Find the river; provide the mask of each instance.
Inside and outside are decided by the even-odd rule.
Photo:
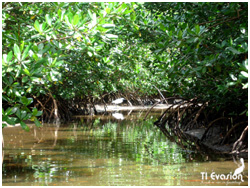
[[[3,129],[4,142],[2,176],[2,186],[57,186],[61,185],[66,186],[139,186],[188,185],[248,185],[248,160],[244,160],[245,167],[243,173],[239,176],[233,178],[232,174],[238,167],[239,159],[234,160],[217,156],[212,157],[186,149],[182,149],[175,143],[168,141],[165,137],[153,123],[160,115],[164,111],[160,110],[151,111],[146,121],[143,121],[146,111],[134,111],[136,110],[110,115],[86,116],[77,116],[72,122],[65,124],[45,124],[40,129],[30,124],[30,131],[26,132],[19,127],[8,127]]]

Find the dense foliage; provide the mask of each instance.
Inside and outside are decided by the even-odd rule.
[[[152,23],[143,25],[150,25],[147,35],[153,36],[154,46],[154,56],[158,61],[151,62],[166,71],[167,83],[167,90],[173,94],[178,94],[186,98],[192,98],[197,97],[202,101],[208,101],[219,109],[226,106],[227,108],[230,103],[233,106],[239,106],[239,99],[247,109],[248,67],[248,45],[247,4],[243,3],[154,3],[147,3],[145,6],[154,12],[154,18]]]
[[[201,102],[208,102],[209,106],[217,112],[230,108],[230,114],[247,116],[248,60],[248,15],[248,3],[121,3],[117,2],[107,3],[88,3],[84,2],[72,3],[55,2],[51,3],[14,3],[8,2],[3,4],[3,38],[2,76],[3,84],[3,120],[10,124],[21,123],[22,127],[28,129],[23,120],[31,119],[39,126],[40,124],[36,117],[41,115],[42,111],[50,116],[58,117],[58,101],[81,99],[87,103],[91,103],[113,93],[123,94],[128,98],[133,95],[138,96],[150,96],[158,93],[157,87],[168,96],[178,96],[187,99],[197,98]],[[46,103],[53,107],[48,110]],[[30,106],[34,100],[34,107]]]

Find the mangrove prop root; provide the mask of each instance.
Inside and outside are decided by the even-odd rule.
[[[54,106],[51,112],[50,117],[51,118],[53,114],[54,111],[54,117],[55,119],[59,119],[58,112],[58,108],[57,103],[55,99],[49,91],[49,94],[53,101]]]
[[[185,101],[187,102],[183,102],[179,104],[176,106],[176,104],[171,105],[166,111],[165,109],[165,111],[159,119],[158,121],[162,122],[162,124],[166,124],[168,121],[168,120],[172,118],[173,120],[174,116],[174,115],[177,111],[177,114],[180,108],[186,108],[182,106],[186,105],[184,104],[188,104],[189,106],[189,101]],[[169,114],[167,118],[164,120],[163,120],[167,114]]]
[[[240,122],[236,124],[232,127],[231,128],[224,137],[221,143],[222,144],[226,143],[225,142],[232,133],[232,131],[236,129],[239,125],[247,123],[244,121],[242,122]]]
[[[158,91],[159,93],[163,99],[163,101],[164,99],[167,105],[168,103],[166,99],[158,88],[154,85],[153,85]]]
[[[46,105],[49,101],[50,100],[52,95],[49,95],[48,99],[45,101],[44,106],[46,106]]]
[[[216,129],[216,131],[225,131],[223,132],[215,133],[211,135],[210,139],[218,139],[218,142],[214,142],[212,143],[223,144],[227,141],[235,143],[233,148],[237,153],[242,146],[246,147],[242,143],[247,133],[246,129],[242,132],[240,138],[239,137],[239,129],[241,132],[242,129],[239,125],[246,123],[245,117],[233,117],[229,115],[231,112],[227,109],[223,109],[218,112],[214,106],[209,106],[208,102],[200,102],[195,98],[188,101],[186,100],[181,103],[170,105],[162,114],[154,124],[157,126],[170,141],[173,141],[183,148],[187,145],[191,148],[195,148],[197,150],[205,149],[205,152],[208,148],[205,143],[205,138],[208,139],[208,135],[209,131],[214,130],[213,128],[218,125],[221,129]],[[182,131],[191,130],[195,128],[201,128],[203,127],[206,126],[206,129],[201,138],[201,139],[188,135]],[[161,102],[165,100],[163,99],[156,103],[150,108],[145,117],[144,120],[146,119],[148,114],[152,109],[154,107]],[[235,138],[228,141],[233,132],[235,137]],[[210,150],[212,151],[219,152],[215,148]],[[228,126],[233,127],[228,131]],[[226,134],[222,140],[222,134]],[[235,142],[238,137],[240,139]],[[236,124],[233,126],[231,125]]]
[[[190,115],[189,116],[186,120],[186,121],[190,121],[186,124],[182,123],[186,126],[183,126],[184,131],[185,130],[192,129],[194,126],[194,124],[197,124],[197,120],[194,119],[196,118],[192,119],[192,118],[198,114],[199,110],[199,109],[196,110]]]
[[[187,128],[187,124],[188,124],[196,122],[200,116],[200,115],[205,108],[205,104],[199,105],[197,101],[194,99],[190,99],[192,100],[182,102],[182,103],[176,105],[176,104],[171,105],[161,116],[155,123],[155,125],[157,125],[167,138],[171,138],[171,141],[173,141],[179,145],[182,148],[186,149],[188,147],[183,143],[187,144],[189,148],[191,148],[195,150],[200,150],[200,147],[198,143],[197,144],[196,142],[194,146],[193,143],[188,141],[188,137],[182,131],[183,127]],[[173,135],[168,132],[166,126],[167,122],[172,123],[170,124],[174,123],[174,125],[170,126],[169,124],[169,126],[172,131],[177,138],[175,139]],[[183,126],[183,121],[192,119],[193,117],[193,120],[184,125]]]
[[[201,141],[203,141],[206,136],[206,134],[207,134],[209,130],[215,122],[220,121],[218,120],[229,119],[225,117],[221,117],[219,118],[218,118],[214,120],[211,122],[210,123],[204,133],[202,137],[201,136]]]
[[[185,98],[177,97],[168,97],[170,98],[165,98],[159,101],[152,105],[152,106],[147,112],[144,118],[145,121],[148,115],[155,106],[160,103],[166,100],[175,99],[183,99]],[[173,104],[161,115],[160,119],[162,119],[168,111],[168,109],[174,108],[172,107],[176,105],[174,104]]]
[[[45,107],[42,103],[36,96],[32,95],[33,98],[37,100],[38,104],[40,104],[42,108],[43,111],[45,109]]]
[[[193,120],[196,122],[202,111],[205,107],[207,104],[208,103],[204,103],[204,105],[203,103],[200,109],[196,115],[195,119]]]
[[[188,101],[183,103],[182,103],[177,106],[177,107],[172,110],[168,116],[163,122],[163,123],[167,123],[167,122],[171,120],[169,119],[173,119],[177,120],[177,124],[179,125],[179,123],[181,119],[181,118],[178,114],[178,112],[181,107],[183,108],[181,109],[187,109],[191,106],[194,105]],[[187,104],[187,106],[182,106],[186,104]],[[175,119],[175,113],[176,115],[177,113],[176,117],[177,116]],[[178,123],[178,119],[180,119],[179,121]],[[175,128],[177,126],[176,124]]]
[[[154,107],[162,101],[157,102],[149,109],[144,118],[144,122],[146,120],[147,117],[150,112],[153,108]],[[163,100],[162,100],[163,101]]]
[[[186,110],[187,112],[189,108],[190,109],[193,105],[192,103],[189,103],[187,107],[183,108],[183,112],[180,117],[179,115],[178,118],[177,126],[179,126],[179,123],[183,120],[182,116]],[[194,112],[194,113],[188,116],[187,117],[186,119],[188,120],[192,118],[193,116],[194,115],[195,115],[197,111]],[[188,124],[185,126],[183,126],[183,130],[186,130],[188,126]]]
[[[242,145],[243,141],[245,138],[248,132],[248,126],[246,126],[246,127],[243,131],[241,135],[238,140],[234,143],[232,150],[232,152],[234,152],[238,153]]]

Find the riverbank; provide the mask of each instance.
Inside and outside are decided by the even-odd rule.
[[[203,136],[206,130],[205,128],[194,129],[183,132],[187,135],[188,135],[189,139],[192,140],[200,146],[204,150],[208,151],[208,150],[212,151],[216,153],[230,155],[237,155],[238,157],[242,157],[246,159],[248,159],[248,149],[244,149],[238,152],[232,151],[233,147],[233,143],[229,144],[221,144],[223,138],[220,133],[219,128],[220,127],[215,127],[212,129],[211,130],[209,139],[203,140],[202,139]]]

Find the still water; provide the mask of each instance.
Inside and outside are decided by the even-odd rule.
[[[232,175],[235,169],[238,168],[239,159],[227,159],[220,157],[212,157],[181,148],[176,144],[169,141],[164,136],[153,123],[160,115],[163,111],[155,111],[150,114],[147,121],[142,121],[145,115],[145,111],[124,112],[118,116],[79,116],[71,123],[58,125],[54,124],[45,124],[41,129],[31,125],[30,131],[26,132],[19,127],[9,128],[4,128],[3,132],[5,144],[3,151],[2,186],[34,186],[41,185],[57,186],[61,185],[66,186],[83,186],[87,185],[96,186],[127,186],[134,185],[138,186],[163,185],[248,185],[248,160],[244,161],[245,166],[242,177],[244,179],[232,179]],[[225,176],[228,177],[226,181]]]

